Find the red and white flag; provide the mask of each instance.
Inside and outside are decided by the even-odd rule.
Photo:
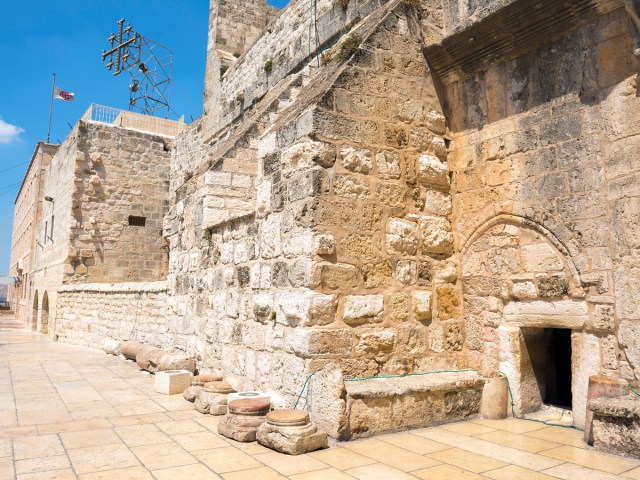
[[[69,102],[74,100],[74,93],[66,91],[63,90],[55,86],[54,91],[54,98]]]

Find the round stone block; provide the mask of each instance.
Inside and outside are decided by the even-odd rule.
[[[266,417],[269,424],[277,426],[289,427],[298,426],[303,426],[309,423],[309,415],[307,411],[303,410],[284,409],[282,410],[275,410],[268,413]]]
[[[211,382],[219,382],[223,381],[223,375],[213,374],[203,374],[192,377],[192,386],[204,386],[204,384]]]
[[[214,381],[205,383],[203,387],[206,392],[212,393],[227,394],[236,392],[228,383],[221,381]]]
[[[122,343],[122,347],[121,350],[124,357],[130,360],[135,360],[138,352],[143,344],[137,341],[127,341]]]
[[[269,400],[258,398],[250,398],[246,399],[239,399],[229,402],[228,407],[229,411],[231,414],[247,416],[264,416],[270,409],[271,404]]]

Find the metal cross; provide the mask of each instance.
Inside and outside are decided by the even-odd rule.
[[[115,65],[115,71],[113,75],[117,76],[128,67],[128,61],[131,56],[130,50],[135,50],[136,63],[137,63],[140,50],[139,45],[140,35],[136,33],[132,33],[132,27],[130,23],[124,28],[125,19],[118,20],[118,32],[117,36],[112,33],[108,40],[111,44],[111,49],[107,51],[103,50],[102,57],[103,62],[109,56],[109,62],[106,66],[109,71],[112,71]],[[115,63],[114,61],[115,54]]]

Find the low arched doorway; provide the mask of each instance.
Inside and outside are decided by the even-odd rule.
[[[37,330],[38,312],[39,308],[39,304],[38,300],[39,298],[38,291],[36,290],[34,295],[32,312],[31,313],[31,328],[32,332]]]
[[[47,334],[48,332],[49,308],[48,294],[45,290],[43,297],[42,304],[42,308],[40,328],[40,333]]]

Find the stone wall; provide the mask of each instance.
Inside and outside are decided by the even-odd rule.
[[[167,336],[167,327],[165,322],[166,304],[166,282],[148,282],[142,283],[103,284],[97,283],[64,286],[57,291],[57,323],[56,334],[59,341],[101,349],[106,339],[125,340],[137,340],[169,349],[173,348],[171,341]]]
[[[211,42],[215,41],[216,27],[210,27],[207,78],[205,85],[206,140],[218,130],[237,120],[241,113],[252,106],[281,80],[295,70],[299,69],[330,45],[353,24],[364,18],[386,1],[380,0],[350,1],[346,9],[336,0],[317,0],[316,5],[316,13],[319,38],[315,38],[315,28],[312,29],[311,41],[309,46],[309,2],[305,0],[292,0],[283,13],[276,17],[269,28],[237,62],[220,78],[217,74],[220,64],[218,56],[212,54]],[[272,68],[270,72],[265,71],[265,64],[268,60],[272,60]],[[213,5],[211,16],[215,16]]]
[[[56,151],[58,147],[44,142],[38,142],[15,201],[9,271],[9,275],[19,280],[19,284],[10,286],[8,299],[15,314],[16,319],[26,325],[31,314],[29,302],[31,298],[30,286],[33,258],[32,251],[34,247],[35,229],[41,215],[43,198],[42,190],[43,186],[44,172]]]
[[[278,13],[278,9],[266,4],[266,0],[217,0],[217,25],[216,48],[240,57],[262,34],[268,25]]]
[[[633,298],[638,279],[634,254],[637,243],[636,221],[638,189],[632,179],[637,175],[634,160],[639,140],[637,66],[633,57],[635,33],[627,13],[621,8],[598,18],[553,42],[445,86],[451,135],[449,168],[453,171],[454,225],[457,248],[462,254],[466,342],[474,367],[506,367],[505,348],[519,337],[505,334],[513,320],[508,313],[520,312],[538,320],[537,327],[572,328],[574,332],[574,414],[577,425],[583,422],[586,396],[587,375],[599,373],[631,380],[640,378],[640,327],[638,311]]]

